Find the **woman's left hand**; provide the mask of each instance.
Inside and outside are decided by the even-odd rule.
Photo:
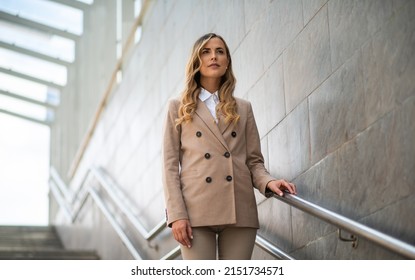
[[[278,180],[275,180],[268,182],[267,187],[270,190],[280,196],[283,196],[284,194],[284,190],[289,192],[291,194],[297,194],[296,187],[294,184],[282,179]]]

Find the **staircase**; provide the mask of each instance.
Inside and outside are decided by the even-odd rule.
[[[91,251],[65,250],[53,226],[0,226],[0,260],[95,260],[99,259],[95,253]]]

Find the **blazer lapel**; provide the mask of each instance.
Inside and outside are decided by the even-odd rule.
[[[204,102],[202,102],[199,98],[198,101],[196,112],[195,110],[197,116],[202,120],[209,129],[226,149],[229,149],[227,144],[221,132],[221,128],[217,125],[223,126],[227,126],[225,124],[221,125],[221,121],[219,119],[219,124],[216,124],[214,119]],[[225,127],[223,131],[227,128]]]
[[[221,133],[223,135],[226,130],[230,125],[230,123],[225,123],[225,121],[223,115],[221,114],[218,118],[218,122],[217,126],[218,126]]]

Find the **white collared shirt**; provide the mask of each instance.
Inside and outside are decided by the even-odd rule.
[[[217,90],[215,93],[211,93],[203,88],[201,88],[201,91],[199,95],[199,99],[204,102],[212,115],[216,123],[218,122],[216,114],[216,105],[219,103],[218,92]]]

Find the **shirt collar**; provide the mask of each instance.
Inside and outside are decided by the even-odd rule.
[[[201,88],[201,91],[199,95],[199,99],[204,102],[212,96],[212,94],[216,95],[218,98],[218,91],[214,92],[215,93],[210,93],[210,92],[203,88]],[[219,101],[219,98],[218,99]]]

